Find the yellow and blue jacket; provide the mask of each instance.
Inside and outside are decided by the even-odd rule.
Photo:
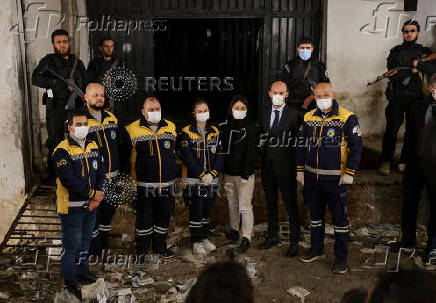
[[[57,194],[57,212],[60,214],[69,214],[88,210],[83,208],[95,195],[96,190],[103,191],[105,179],[105,171],[102,163],[102,159],[97,144],[93,141],[86,139],[85,150],[74,140],[69,136],[60,143],[55,149],[52,157],[55,168],[57,179],[56,181],[57,185],[56,196]]]
[[[175,153],[175,144],[177,136],[175,124],[167,120],[162,119],[158,124],[158,128],[156,132],[151,129],[143,116],[139,119],[125,127],[128,137],[124,145],[124,155],[130,155],[130,171],[131,175],[137,182],[138,186],[158,185],[160,187],[165,186],[174,181],[176,175],[177,169]]]
[[[183,128],[180,137],[180,153],[181,159],[184,165],[182,168],[182,178],[193,178],[197,179],[202,177],[209,172],[213,177],[217,177],[218,173],[221,172],[223,165],[223,156],[221,152],[221,148],[219,142],[219,130],[214,126],[207,124],[205,128],[205,133],[206,139],[204,139],[198,131],[197,127],[194,123]]]
[[[297,143],[297,155],[296,159],[297,171],[303,171],[311,177],[315,177],[317,181],[339,181],[340,176],[346,174],[354,176],[360,162],[362,146],[362,141],[361,132],[357,117],[351,112],[339,106],[338,102],[334,99],[332,109],[329,113],[324,114],[317,108],[305,114],[303,123],[300,128]]]
[[[106,177],[110,182],[111,178],[119,175],[119,166],[118,133],[118,120],[109,110],[102,110],[102,122],[95,119],[89,112],[87,113],[89,130],[88,137],[91,140],[96,142],[103,159],[103,164],[105,168]]]

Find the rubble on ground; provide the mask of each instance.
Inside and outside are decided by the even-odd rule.
[[[98,280],[93,284],[81,286],[84,302],[110,303],[115,302],[130,303],[137,302],[182,303],[197,280],[198,275],[208,264],[227,259],[226,250],[237,247],[239,243],[231,243],[224,237],[230,228],[218,225],[212,232],[211,240],[217,244],[217,250],[205,256],[194,255],[190,246],[188,229],[179,227],[169,238],[168,242],[175,254],[175,258],[167,259],[151,254],[140,263],[123,257],[120,262],[110,262],[92,265],[91,269],[98,272]],[[0,290],[0,302],[44,302],[53,301],[57,303],[79,301],[64,288],[60,275],[59,247],[49,246],[57,243],[45,241],[40,249],[33,249],[10,250],[0,258],[0,282],[9,281]],[[382,253],[389,249],[388,242],[397,240],[400,233],[400,226],[391,224],[381,224],[383,225],[351,226],[351,238],[350,245],[355,245],[361,254],[362,262],[360,267],[351,268],[351,272],[357,273],[375,268],[380,268]],[[234,260],[244,265],[255,288],[262,283],[269,259],[263,254],[252,254],[248,253],[237,256]],[[134,251],[134,238],[130,235],[122,235],[112,241],[113,255],[125,255]],[[304,303],[313,289],[308,290],[300,286],[294,286],[287,291],[292,297]],[[264,238],[267,229],[266,222],[254,227],[253,242],[260,243]],[[280,237],[283,246],[289,244],[289,230],[287,222],[282,222],[280,226]],[[303,228],[300,245],[304,249],[310,248],[310,229]],[[419,268],[436,271],[436,266],[422,264],[421,258],[414,256],[408,256]],[[334,240],[334,228],[327,223],[325,242],[331,244]],[[425,238],[425,228],[419,227],[418,238],[422,246]],[[36,262],[35,255],[39,256]]]

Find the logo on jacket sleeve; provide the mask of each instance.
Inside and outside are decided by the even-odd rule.
[[[361,130],[359,125],[355,125],[357,126],[354,126],[353,130],[353,134],[358,134],[356,135],[361,136]]]
[[[99,169],[98,168],[98,163],[96,159],[95,158],[92,162],[92,166],[94,169],[95,170]]]
[[[165,142],[164,140],[164,148],[166,149],[170,149],[171,145],[170,141],[166,140]]]
[[[111,130],[111,137],[114,141],[116,138],[116,131],[115,130]]]
[[[335,131],[334,128],[331,128],[327,130],[327,136],[331,138],[335,135]]]
[[[66,160],[64,159],[62,159],[56,163],[57,167],[59,167],[67,164]]]

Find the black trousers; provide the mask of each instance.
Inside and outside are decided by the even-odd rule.
[[[48,136],[46,143],[46,146],[48,150],[47,165],[47,169],[48,177],[55,177],[55,171],[52,159],[52,155],[54,150],[59,143],[65,138],[65,123],[67,119],[67,112],[64,107],[64,105],[59,105],[57,106],[47,106],[46,110],[46,124]]]
[[[410,93],[406,91],[396,91],[392,100],[390,100],[387,106],[385,111],[386,121],[386,127],[383,139],[382,146],[382,161],[387,162],[391,161],[395,152],[397,137],[398,132],[404,121],[404,116],[406,113],[406,124],[409,117],[410,107],[413,102],[417,102],[420,98],[419,94],[414,93]],[[407,126],[406,129],[407,132]]]
[[[427,248],[432,249],[436,249],[436,186],[433,174],[435,174],[436,165],[433,164],[433,169],[429,169],[432,164],[426,164],[420,161],[407,163],[403,178],[403,197],[402,220],[402,239],[404,244],[412,246],[417,244],[416,231],[418,208],[422,192],[426,190],[430,205],[430,216],[427,228],[427,234],[428,238],[427,243]]]
[[[324,251],[325,225],[325,215],[326,205],[328,205],[333,221],[335,241],[334,248],[334,253],[337,258],[346,258],[348,255],[349,231],[349,223],[347,215],[347,195],[348,185],[339,185],[339,177],[337,181],[321,181],[317,182],[315,177],[308,173],[306,173],[304,185],[304,200],[310,211],[311,227],[311,249],[317,252]]]
[[[90,249],[90,254],[96,255],[100,254],[102,249],[108,249],[108,242],[109,234],[111,230],[111,224],[113,216],[117,208],[109,204],[105,201],[104,199],[97,209],[96,220],[91,242]]]
[[[158,254],[166,251],[167,247],[166,241],[171,215],[174,209],[174,187],[170,186],[162,187],[160,190],[158,186],[152,186],[142,187],[138,186],[137,193],[137,199],[135,207],[137,213],[136,222],[135,236],[136,250],[138,255],[148,254],[151,245],[154,252]]]
[[[274,171],[273,167],[270,163],[266,163],[262,169],[262,182],[266,198],[267,214],[268,237],[278,237],[279,227],[278,204],[278,191],[280,190],[282,197],[289,219],[290,240],[291,244],[297,244],[301,235],[300,227],[299,210],[297,200],[297,186],[295,176],[284,176]],[[271,160],[265,160],[269,162]]]
[[[200,242],[208,237],[210,230],[210,223],[211,211],[213,206],[218,188],[217,184],[206,185],[198,184],[188,184],[183,194],[185,202],[189,207],[189,219],[190,239],[192,243]]]

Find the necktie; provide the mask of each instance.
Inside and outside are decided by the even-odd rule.
[[[273,131],[277,128],[279,120],[279,112],[280,114],[279,110],[274,110],[274,114],[275,114],[272,126],[271,125],[271,130]]]

